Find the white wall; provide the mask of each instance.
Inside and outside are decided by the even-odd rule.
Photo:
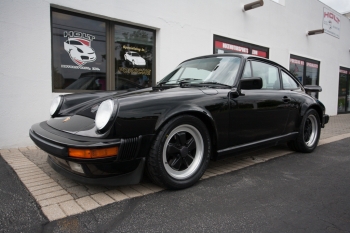
[[[320,85],[324,88],[319,98],[326,106],[328,115],[337,115],[338,71],[340,66],[350,67],[350,24],[348,19],[341,15],[341,31],[340,40],[326,34],[307,37],[306,31],[322,28],[322,17],[324,5],[317,0],[285,0],[285,6],[279,4],[270,0],[265,0],[265,6],[243,13],[241,9],[243,5],[254,0],[130,0],[126,1],[118,0],[92,0],[88,1],[78,0],[1,0],[0,5],[0,49],[2,57],[0,63],[0,148],[6,148],[26,146],[32,144],[27,132],[32,124],[45,120],[49,117],[48,111],[52,98],[59,94],[51,92],[51,45],[50,22],[50,6],[60,7],[85,14],[146,27],[156,29],[156,76],[158,81],[183,60],[200,55],[211,54],[213,50],[213,34],[260,45],[270,48],[270,58],[288,68],[290,54],[302,56],[320,61]]]

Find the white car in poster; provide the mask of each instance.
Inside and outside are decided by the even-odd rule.
[[[145,66],[146,64],[146,63],[145,59],[140,56],[137,52],[133,52],[129,51],[130,52],[126,52],[124,56],[125,61],[126,61],[133,65],[134,66]]]
[[[90,41],[86,41],[84,44],[85,40],[82,39],[70,38],[68,40],[64,42],[64,48],[70,56],[73,62],[77,64],[78,66],[82,66],[88,62],[93,62],[96,60],[96,56],[95,51],[88,45],[90,45]]]

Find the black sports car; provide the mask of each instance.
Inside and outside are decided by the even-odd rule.
[[[249,55],[231,54],[217,54],[190,59],[182,63],[154,87],[126,93],[104,92],[63,95],[54,100],[50,109],[51,119],[34,125],[30,130],[30,137],[40,148],[49,153],[48,162],[57,171],[75,180],[85,183],[105,185],[122,185],[139,183],[145,169],[153,182],[171,189],[180,189],[188,187],[197,182],[205,172],[209,159],[216,159],[248,149],[285,142],[294,150],[302,152],[312,152],[318,144],[321,128],[328,122],[329,116],[325,114],[325,106],[319,101],[308,94],[322,90],[319,86],[304,86],[285,68],[269,60]]]

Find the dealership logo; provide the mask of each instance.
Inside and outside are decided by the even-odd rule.
[[[337,23],[340,23],[340,19],[334,14],[330,12],[324,12],[324,18],[328,18],[333,20]]]
[[[75,31],[64,31],[64,37],[67,37],[67,39],[64,43],[64,48],[65,50],[69,55],[72,61],[81,69],[86,63],[93,62],[96,60],[96,54],[94,50],[91,46],[91,42],[95,39],[95,37],[89,34]]]

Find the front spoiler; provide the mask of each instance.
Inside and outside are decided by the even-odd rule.
[[[81,176],[66,170],[66,169],[62,168],[58,163],[57,165],[49,155],[47,160],[50,165],[54,170],[63,175],[71,179],[81,183],[92,185],[118,186],[124,185],[128,185],[137,184],[141,181],[143,174],[145,163],[145,158],[141,158],[140,162],[137,168],[131,172],[119,175],[106,177],[93,178]]]

